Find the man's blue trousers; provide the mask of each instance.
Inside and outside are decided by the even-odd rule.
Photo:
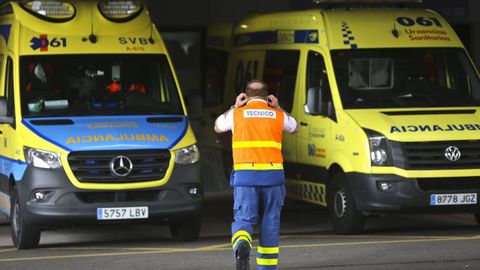
[[[240,243],[245,242],[252,247],[252,238],[254,227],[260,220],[259,229],[259,242],[256,261],[259,270],[269,270],[276,269],[278,263],[279,245],[280,218],[281,210],[283,206],[285,197],[285,185],[277,186],[234,186],[234,220],[232,224],[232,244],[235,254]]]

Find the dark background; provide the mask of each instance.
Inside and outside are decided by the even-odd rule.
[[[280,11],[312,9],[316,7],[311,0],[143,0],[150,11],[151,17],[165,39],[174,63],[184,94],[203,94],[204,88],[203,77],[205,64],[203,43],[208,25],[220,22],[227,22],[234,23],[248,15]],[[446,18],[454,28],[466,47],[477,66],[480,66],[480,26],[480,0],[424,0],[420,5],[418,1],[402,0],[393,0],[393,2],[409,2],[419,7],[435,10]],[[359,3],[370,2],[389,2],[389,0],[352,0],[351,2]],[[333,3],[346,0],[327,0]],[[0,0],[4,4],[7,0]]]

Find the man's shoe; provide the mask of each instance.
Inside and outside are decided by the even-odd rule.
[[[247,242],[243,242],[239,244],[236,255],[236,270],[250,270],[249,260],[250,252],[250,247]]]

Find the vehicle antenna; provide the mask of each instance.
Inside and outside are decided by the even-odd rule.
[[[148,40],[151,44],[154,44],[155,42],[153,36],[153,31],[154,25],[152,21],[150,24],[150,36]]]
[[[394,37],[397,38],[399,37],[399,33],[397,29],[396,20],[396,13],[394,9],[393,12],[393,30],[391,32]]]
[[[89,36],[89,41],[93,44],[95,44],[97,42],[97,38],[95,34],[94,33],[93,13],[93,9],[94,5],[92,5],[91,8],[91,34]]]

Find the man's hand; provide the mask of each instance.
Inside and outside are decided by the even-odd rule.
[[[236,101],[234,106],[236,107],[234,108],[239,108],[244,106],[247,102],[248,101],[247,99],[247,95],[244,93],[242,93],[237,96]]]
[[[278,99],[273,95],[269,95],[267,98],[267,102],[269,106],[274,108],[278,110],[281,110],[281,108],[278,102]]]
[[[215,122],[214,128],[215,132],[219,133],[223,133],[227,131],[232,129],[231,126],[232,119],[228,120],[226,116],[230,114],[230,117],[233,113],[233,109],[235,108],[239,108],[245,105],[248,101],[246,93],[242,93],[237,96],[235,104],[228,110],[217,118]]]

